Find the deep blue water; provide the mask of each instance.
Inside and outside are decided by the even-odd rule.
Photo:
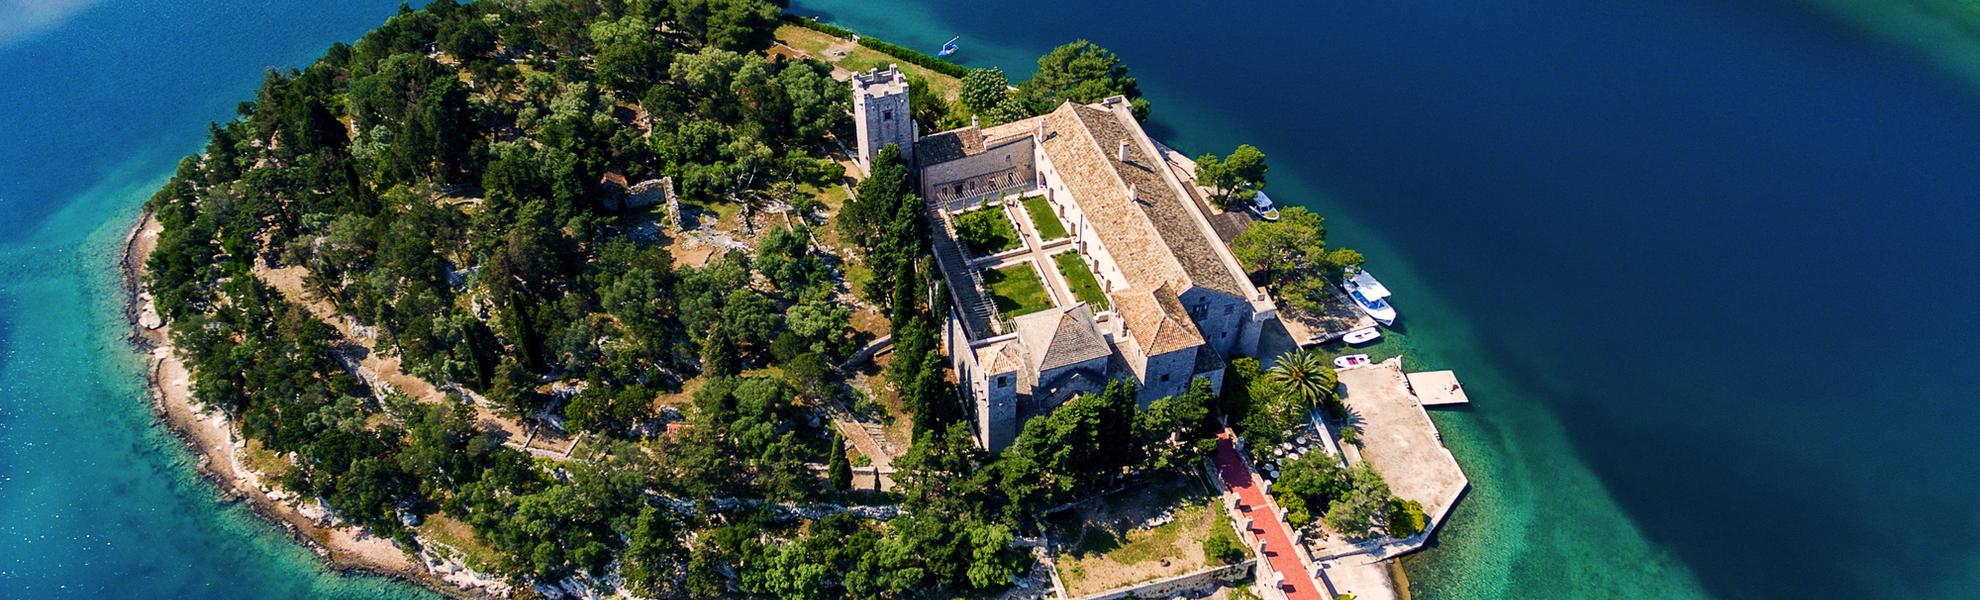
[[[1271,157],[1272,197],[1327,214],[1334,243],[1361,249],[1396,294],[1404,331],[1378,352],[1408,352],[1413,366],[1456,369],[1476,406],[1437,416],[1475,485],[1436,548],[1405,562],[1421,598],[1980,598],[1980,459],[1980,354],[1965,338],[1980,328],[1975,195],[1980,188],[1980,100],[1973,73],[1951,71],[1910,47],[1871,37],[1806,4],[1761,0],[1232,3],[1161,1],[926,3],[884,0],[800,0],[801,8],[895,43],[929,49],[961,33],[964,63],[1027,74],[1036,55],[1069,40],[1086,37],[1122,55],[1155,105],[1154,129],[1191,154],[1256,144]],[[1943,25],[1907,33],[1942,38]]]
[[[799,0],[799,8],[900,44],[931,49],[960,33],[965,63],[1024,74],[1044,50],[1083,36],[1122,54],[1156,105],[1155,132],[1192,154],[1254,143],[1271,156],[1273,197],[1327,214],[1334,243],[1362,250],[1397,297],[1404,320],[1377,353],[1407,352],[1414,367],[1457,369],[1476,405],[1436,416],[1476,486],[1431,549],[1405,561],[1418,598],[1980,598],[1980,460],[1980,355],[1965,338],[1980,328],[1975,195],[1980,183],[1980,81],[1798,3],[1761,0],[1277,3],[1234,6],[1166,1],[939,3],[904,0]],[[348,41],[390,15],[397,2],[68,1],[0,6],[0,597],[374,598],[422,595],[404,584],[325,573],[302,551],[191,476],[186,455],[146,412],[140,363],[122,346],[111,261],[138,204],[236,103],[250,98],[264,68],[302,66],[333,41]]]

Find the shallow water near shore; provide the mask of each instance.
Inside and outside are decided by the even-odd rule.
[[[1908,46],[1888,44],[1800,3],[1661,0],[1616,6],[1558,0],[1454,5],[1416,2],[1217,5],[1151,2],[937,4],[894,0],[799,0],[796,8],[902,45],[930,50],[960,33],[966,66],[1001,66],[1021,79],[1048,48],[1084,36],[1123,55],[1155,105],[1153,133],[1192,155],[1255,143],[1271,156],[1273,198],[1328,215],[1332,242],[1366,252],[1405,316],[1375,354],[1409,353],[1412,368],[1455,368],[1476,404],[1435,414],[1475,486],[1430,549],[1404,562],[1417,598],[1980,598],[1980,460],[1980,352],[1964,337],[1980,328],[1980,263],[1973,240],[1980,173],[1980,100],[1968,78]],[[138,206],[181,156],[199,150],[207,121],[228,119],[269,67],[299,66],[388,18],[397,2],[259,3],[88,1],[39,30],[0,38],[0,595],[0,598],[432,598],[403,582],[326,572],[308,552],[236,504],[218,504],[179,443],[150,417],[140,361],[126,347],[114,259]]]
[[[114,265],[140,205],[164,180],[180,157],[201,149],[206,121],[230,119],[234,103],[251,98],[264,68],[305,65],[333,41],[348,41],[390,15],[394,2],[353,3],[332,9],[209,2],[124,2],[97,2],[0,47],[0,141],[0,284],[0,541],[0,598],[437,598],[429,592],[386,578],[337,574],[322,567],[318,557],[237,503],[220,503],[214,487],[194,473],[195,457],[151,416],[144,378],[145,364],[125,340],[122,283]]]

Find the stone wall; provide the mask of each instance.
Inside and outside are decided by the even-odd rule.
[[[1179,595],[1191,597],[1204,597],[1232,582],[1239,581],[1251,576],[1257,561],[1253,559],[1231,565],[1212,567],[1177,576],[1115,589],[1083,597],[1075,600],[1115,600],[1131,598],[1146,599],[1168,599]]]
[[[922,196],[938,201],[947,210],[956,210],[971,202],[980,202],[984,197],[994,198],[996,193],[1013,189],[1025,190],[1035,187],[1036,175],[1033,139],[1027,136],[989,147],[980,153],[962,158],[929,166],[922,170]]]
[[[627,190],[624,205],[629,208],[649,205],[662,202],[676,202],[676,196],[671,177],[662,177],[657,179],[650,179],[633,185]]]
[[[1137,401],[1141,408],[1145,408],[1155,400],[1165,397],[1179,395],[1186,391],[1194,373],[1197,353],[1200,345],[1155,356],[1148,357],[1145,370],[1143,374],[1144,379],[1137,394]],[[1162,380],[1166,376],[1168,381]]]
[[[1197,286],[1193,286],[1179,294],[1179,300],[1185,307],[1207,343],[1223,355],[1242,354],[1244,334],[1242,330],[1252,314],[1252,306],[1244,299]]]

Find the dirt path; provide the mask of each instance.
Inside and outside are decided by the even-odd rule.
[[[856,449],[871,460],[870,470],[875,474],[875,487],[882,491],[894,489],[894,483],[890,475],[895,471],[891,463],[893,456],[885,450],[883,445],[874,440],[864,423],[854,418],[843,406],[836,402],[823,404],[824,411],[839,432],[852,442]],[[861,468],[856,470],[863,474],[870,468]],[[856,476],[856,487],[860,478]]]
[[[337,314],[333,305],[321,300],[313,300],[306,294],[303,279],[307,272],[306,268],[298,266],[271,269],[257,264],[254,273],[277,289],[289,300],[303,306],[317,318],[336,328],[347,342],[332,350],[346,361],[354,361],[359,367],[357,375],[371,385],[384,387],[426,403],[449,403],[446,392],[426,381],[405,372],[398,356],[384,356],[378,352],[372,339],[358,334],[346,319]],[[477,425],[484,430],[502,437],[505,445],[526,450],[531,437],[528,429],[513,420],[501,417],[485,404],[475,403]],[[568,448],[548,450],[558,457],[568,453]]]

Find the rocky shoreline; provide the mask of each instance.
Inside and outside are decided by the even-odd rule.
[[[446,577],[434,570],[457,570],[458,565],[443,564],[428,554],[412,557],[390,540],[371,536],[355,527],[326,524],[287,502],[288,495],[261,485],[261,476],[243,465],[232,423],[222,414],[205,415],[194,403],[190,390],[190,375],[173,351],[169,335],[150,295],[143,288],[144,263],[156,245],[162,227],[148,210],[138,219],[127,236],[120,262],[126,297],[124,313],[131,330],[129,340],[135,349],[147,356],[149,388],[153,413],[199,457],[194,470],[215,484],[222,502],[244,501],[256,515],[283,529],[291,539],[315,552],[330,569],[341,572],[360,572],[406,580],[453,599],[476,600],[506,597],[506,585],[473,578]],[[464,584],[448,579],[465,579]]]

